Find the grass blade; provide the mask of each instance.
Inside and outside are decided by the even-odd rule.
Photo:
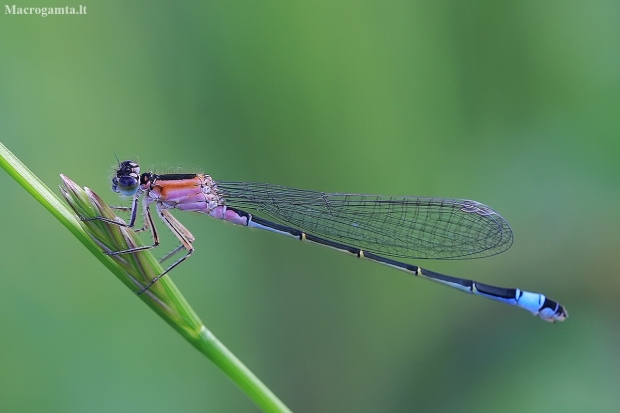
[[[101,251],[116,251],[142,245],[140,240],[132,230],[100,221],[81,222],[77,217],[88,218],[102,216],[112,219],[118,219],[110,208],[92,191],[87,188],[82,188],[66,177],[61,175],[64,185],[60,190],[71,209],[64,203],[4,146],[0,142],[0,166],[55,217],[98,259],[133,292],[140,290],[143,284],[162,272],[161,266],[149,251],[143,251],[133,254],[127,254],[111,257]],[[168,276],[163,278],[138,297],[234,381],[264,412],[289,412],[291,411],[206,328]]]

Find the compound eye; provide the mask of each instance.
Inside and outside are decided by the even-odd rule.
[[[119,193],[123,195],[130,196],[134,195],[137,191],[139,187],[139,180],[137,175],[131,174],[129,175],[124,175],[120,177],[114,177],[112,180],[112,187],[113,191]]]

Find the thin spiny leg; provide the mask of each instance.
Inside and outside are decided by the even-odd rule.
[[[137,210],[138,204],[139,194],[136,194],[132,201],[132,208],[126,208],[131,210],[131,215],[130,222],[127,224],[116,221],[116,220],[100,216],[91,218],[81,218],[82,221],[96,221],[96,220],[112,224],[119,226],[130,228],[134,227],[137,215]],[[112,207],[112,209],[118,209],[122,208],[126,210],[125,207]]]
[[[149,204],[146,200],[143,201],[145,218],[142,230],[145,228],[150,228],[151,230],[154,242],[153,245],[137,247],[119,251],[108,252],[104,251],[105,255],[113,256],[147,250],[157,247],[159,244],[159,238],[156,227],[153,223],[152,217],[150,210]],[[135,223],[137,204],[137,199],[136,197],[132,209],[132,217],[129,224],[125,224],[103,217],[97,217],[83,220],[98,220],[112,224],[124,227],[132,228]]]
[[[131,207],[117,206],[109,206],[109,208],[113,210],[127,212],[131,213],[132,218],[133,216],[133,210],[135,210]],[[147,222],[143,220],[143,226],[140,228],[134,228],[133,231],[137,233],[143,232],[148,229],[148,227],[146,223]]]
[[[186,259],[194,252],[194,249],[192,243],[195,239],[191,233],[175,218],[171,215],[169,211],[161,208],[161,204],[158,202],[156,208],[159,216],[170,229],[177,237],[181,243],[183,247],[187,249],[187,254],[175,262],[164,271],[153,279],[140,291],[136,294],[141,294],[146,291],[161,278]],[[174,251],[176,253],[180,248]],[[169,258],[169,255],[164,258]]]
[[[178,253],[180,251],[186,247],[182,244],[180,244],[180,245],[171,251],[161,258],[159,259],[159,263],[162,263]]]

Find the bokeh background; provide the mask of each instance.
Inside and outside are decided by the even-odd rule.
[[[470,198],[493,206],[512,224],[516,244],[505,254],[482,260],[421,263],[429,269],[546,294],[566,305],[571,318],[553,326],[514,308],[467,295],[323,248],[193,215],[176,214],[197,237],[195,255],[172,276],[205,324],[295,412],[613,412],[620,407],[620,193],[620,4],[616,1],[388,2],[236,2],[88,1],[85,16],[17,16],[0,13],[0,140],[56,192],[60,172],[100,193],[111,205],[120,203],[109,184],[115,154],[159,171],[203,171],[219,179],[262,181],[315,190]],[[225,376],[137,299],[27,193],[2,171],[0,213],[0,412],[258,412],[258,408]],[[65,6],[56,2],[39,1],[35,6]]]

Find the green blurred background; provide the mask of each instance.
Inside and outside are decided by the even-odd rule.
[[[619,157],[620,153],[620,3],[560,1],[456,2],[232,2],[90,1],[84,16],[19,16],[0,14],[0,140],[57,193],[60,172],[95,190],[111,204],[120,202],[109,189],[114,153],[160,171],[202,171],[222,180],[262,181],[315,190],[470,198],[493,206],[512,224],[516,242],[507,253],[483,260],[421,263],[429,269],[546,294],[566,305],[571,318],[552,326],[520,310],[473,297],[323,248],[189,214],[176,214],[197,237],[195,255],[172,276],[207,326],[295,412],[612,412],[620,407]],[[0,412],[258,412],[257,408],[233,383],[137,299],[54,219],[5,173],[0,173],[2,236],[0,240]],[[65,6],[41,0],[35,6]]]

